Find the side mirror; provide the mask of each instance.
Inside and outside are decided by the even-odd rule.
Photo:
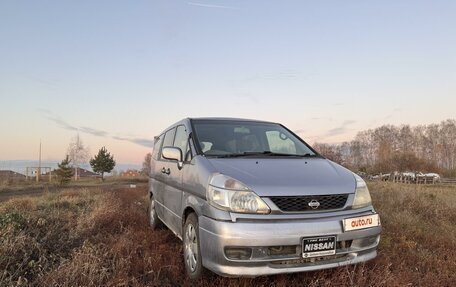
[[[170,160],[177,161],[179,169],[181,169],[183,166],[183,157],[182,152],[180,148],[167,146],[168,147],[163,147],[162,152],[163,159],[164,158]]]

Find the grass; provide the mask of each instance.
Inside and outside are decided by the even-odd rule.
[[[153,231],[147,227],[147,196],[144,188],[103,191],[99,187],[69,189],[55,193],[47,193],[38,197],[15,198],[0,204],[0,286],[192,286],[184,277],[181,242],[167,229]],[[196,284],[203,286],[405,286],[454,286],[456,282],[456,223],[456,187],[406,185],[387,183],[371,183],[370,188],[376,209],[381,215],[383,230],[378,258],[367,263],[322,271],[254,278],[238,278],[230,279],[208,274]]]
[[[123,183],[147,183],[148,179],[142,176],[140,177],[106,177],[103,183],[100,178],[82,178],[77,181],[71,181],[64,187],[87,187],[108,186],[112,186],[117,185]],[[3,191],[18,191],[34,189],[45,189],[51,187],[58,187],[60,186],[57,180],[54,178],[52,182],[48,182],[47,179],[37,182],[33,179],[28,180],[10,181],[6,180],[0,181],[0,193]]]

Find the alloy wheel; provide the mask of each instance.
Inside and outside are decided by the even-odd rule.
[[[186,264],[189,269],[192,273],[196,271],[198,260],[198,240],[194,226],[190,223],[189,225],[188,223],[185,233],[185,237],[184,248]]]

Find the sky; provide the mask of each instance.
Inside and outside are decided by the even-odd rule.
[[[104,145],[121,163],[141,163],[155,135],[181,118],[213,116],[250,118],[280,122],[299,134],[305,141],[334,143],[350,140],[360,131],[386,124],[429,124],[456,117],[456,1],[353,0],[315,1],[216,0],[78,1],[18,1],[2,0],[0,7],[0,160],[37,159],[40,139],[42,143],[42,157],[46,160],[64,159],[70,140],[78,133],[93,155]]]

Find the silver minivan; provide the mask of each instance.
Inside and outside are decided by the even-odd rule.
[[[255,276],[316,270],[363,262],[376,257],[380,237],[381,227],[379,216],[374,210],[368,189],[363,179],[347,169],[321,156],[300,138],[281,124],[263,121],[225,118],[187,118],[172,125],[155,138],[152,156],[149,189],[150,200],[149,213],[150,224],[154,229],[164,224],[183,241],[183,253],[187,275],[192,279],[198,279],[204,270],[208,269],[223,276]]]

